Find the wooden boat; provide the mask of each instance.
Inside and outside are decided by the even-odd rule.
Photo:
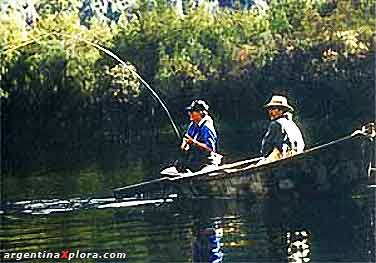
[[[367,183],[372,169],[371,165],[374,155],[375,147],[373,139],[376,135],[374,123],[370,123],[358,130],[347,136],[307,150],[300,154],[265,164],[257,164],[260,158],[251,159],[215,167],[209,167],[199,172],[179,174],[173,177],[165,176],[154,180],[120,188],[114,189],[115,196],[120,198],[138,195],[145,197],[157,195],[166,196],[172,194],[179,196],[216,196],[239,197],[251,195],[257,197],[284,192],[296,192],[302,194],[321,194],[325,193],[338,194],[349,194],[357,186],[363,182]]]

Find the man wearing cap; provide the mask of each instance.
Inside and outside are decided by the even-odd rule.
[[[186,108],[188,112],[191,122],[181,145],[181,150],[189,153],[189,156],[187,164],[188,168],[195,171],[199,170],[206,165],[213,164],[219,164],[217,159],[220,155],[216,154],[217,150],[217,135],[214,126],[213,121],[208,112],[209,108],[208,104],[202,100],[195,100]]]
[[[274,161],[303,152],[305,145],[302,134],[298,126],[294,122],[291,117],[294,110],[293,107],[288,104],[286,97],[283,96],[273,95],[269,103],[265,105],[271,121],[262,141],[261,153],[264,158],[261,163],[265,163]]]

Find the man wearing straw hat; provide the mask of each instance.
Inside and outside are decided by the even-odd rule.
[[[293,107],[288,104],[286,96],[273,95],[269,103],[265,104],[269,117],[271,121],[262,141],[261,153],[264,158],[260,164],[274,161],[303,152],[305,145],[302,134],[298,126],[294,122],[291,117],[294,110]]]

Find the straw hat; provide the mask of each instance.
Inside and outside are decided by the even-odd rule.
[[[267,108],[274,107],[280,108],[287,109],[287,111],[294,111],[293,107],[288,104],[287,99],[286,97],[278,95],[273,95],[269,103],[268,103],[263,107]]]

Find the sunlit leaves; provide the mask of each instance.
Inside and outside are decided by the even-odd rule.
[[[135,67],[129,63],[127,63],[127,66],[120,65],[116,65],[112,68],[106,67],[106,73],[111,77],[112,89],[112,95],[117,98],[121,102],[127,102],[130,97],[135,97],[139,95],[140,91],[140,83],[134,72],[137,72]]]
[[[335,6],[326,6],[325,1],[271,0],[270,8],[263,12],[220,9],[214,13],[199,8],[191,11],[183,17],[160,1],[152,8],[145,3],[140,3],[138,10],[134,10],[133,19],[125,19],[124,15],[118,23],[110,26],[93,17],[88,28],[80,24],[78,9],[79,1],[68,2],[63,0],[54,0],[53,2],[39,1],[43,6],[38,23],[32,29],[18,23],[13,16],[3,16],[0,28],[1,64],[1,77],[13,75],[7,71],[19,72],[21,68],[25,76],[17,76],[18,80],[24,79],[24,88],[29,89],[32,81],[34,89],[62,84],[67,78],[77,90],[90,94],[110,78],[108,90],[113,89],[112,95],[121,97],[126,93],[134,95],[139,94],[139,87],[131,74],[96,49],[86,43],[82,39],[99,44],[110,49],[127,61],[137,66],[139,73],[151,82],[172,81],[180,83],[176,87],[184,86],[186,82],[193,83],[199,80],[243,78],[245,72],[261,69],[279,57],[286,55],[290,59],[289,63],[300,58],[296,55],[304,53],[312,57],[304,66],[306,71],[319,78],[322,74],[342,72],[341,63],[346,63],[347,59],[360,58],[372,52],[375,46],[373,38],[375,19],[371,12],[374,3],[363,0],[353,3],[349,1],[339,1]],[[3,93],[11,90],[10,86],[4,87],[2,82]],[[36,81],[41,85],[35,85]]]
[[[345,51],[344,53],[346,57],[348,53],[350,54],[354,54],[358,53],[367,52],[368,50],[367,46],[361,41],[359,39],[359,33],[354,30],[348,30],[346,31],[340,31],[336,33],[336,35],[337,39],[341,41],[344,45]]]
[[[12,19],[8,17],[9,23],[3,23],[0,29],[5,34],[1,34],[1,42],[3,49],[1,54],[2,58],[1,64],[3,77],[11,70],[16,73],[18,79],[23,79],[23,88],[26,90],[33,86],[33,89],[39,89],[60,86],[64,83],[66,79],[70,79],[70,85],[76,89],[84,93],[93,92],[97,86],[96,84],[103,76],[105,70],[104,65],[114,63],[109,59],[102,52],[84,42],[83,40],[101,44],[106,47],[111,47],[114,35],[116,35],[116,30],[112,29],[105,25],[93,19],[90,29],[81,26],[76,14],[67,11],[57,15],[59,16],[47,14],[41,19],[37,25],[30,30],[20,26],[18,28]],[[7,85],[6,82],[2,82],[2,95],[5,92],[11,92],[12,86]],[[41,83],[36,86],[36,82]]]
[[[39,14],[43,16],[48,15],[56,15],[62,13],[73,12],[77,12],[82,4],[82,1],[78,0],[68,0],[70,1],[62,0],[39,0],[38,3],[38,10]]]

